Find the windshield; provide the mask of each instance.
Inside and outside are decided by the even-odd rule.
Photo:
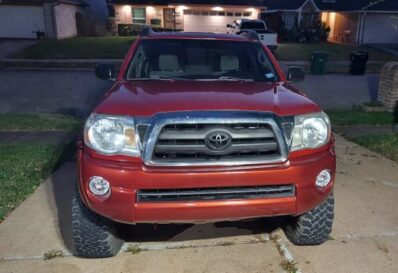
[[[266,25],[262,22],[242,22],[241,26],[239,27],[242,29],[266,29],[265,26]]]
[[[139,44],[130,63],[126,76],[126,80],[159,80],[163,79],[184,80],[236,80],[259,81],[277,81],[279,80],[271,61],[262,47],[260,43],[237,41],[213,40],[165,39],[154,39],[152,40],[142,40]]]

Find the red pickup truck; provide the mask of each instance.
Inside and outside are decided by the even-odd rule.
[[[290,220],[283,228],[288,238],[296,245],[311,245],[324,243],[331,231],[334,214],[334,201],[332,191],[335,174],[335,160],[334,141],[328,116],[314,103],[289,84],[304,78],[303,70],[291,67],[286,76],[267,47],[258,41],[258,36],[245,32],[245,36],[205,33],[155,33],[146,28],[132,45],[117,76],[111,64],[97,64],[96,74],[99,78],[114,81],[114,85],[104,96],[86,122],[82,139],[78,143],[77,165],[78,169],[78,181],[72,207],[72,230],[76,255],[84,257],[107,257],[115,255],[120,249],[123,241],[116,236],[117,223],[195,223],[236,220],[261,217],[286,216]]]

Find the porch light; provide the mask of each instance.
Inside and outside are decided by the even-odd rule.
[[[179,10],[183,10],[188,9],[188,7],[183,5],[180,5],[176,8]]]
[[[123,12],[126,13],[130,13],[131,11],[131,7],[128,5],[124,5],[122,8]]]
[[[212,10],[215,11],[223,11],[224,9],[224,8],[217,6],[215,7],[213,7]]]
[[[154,11],[155,10],[154,7],[150,6],[147,6],[146,8],[146,12],[150,14],[152,14]]]
[[[252,7],[248,8],[247,7],[246,11],[254,13],[255,11],[256,13],[256,9]]]

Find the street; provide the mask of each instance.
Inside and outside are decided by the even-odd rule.
[[[68,114],[80,117],[87,115],[96,102],[106,90],[112,86],[112,82],[106,82],[98,80],[92,71],[8,71],[0,70],[0,113],[15,112],[33,112],[56,113]]]
[[[9,112],[48,112],[70,114],[80,116],[84,116],[88,114],[90,109],[101,96],[112,84],[111,82],[106,82],[96,79],[93,71],[29,71],[19,70],[15,71],[7,70],[0,70],[0,112],[4,113]],[[322,76],[310,75],[306,75],[306,80],[296,85],[309,97],[325,109],[346,108],[376,99],[377,95],[378,75],[369,74],[362,76],[353,76],[341,74],[328,74]]]

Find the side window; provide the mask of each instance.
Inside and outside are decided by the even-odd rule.
[[[258,51],[258,61],[260,64],[261,72],[264,77],[268,80],[272,80],[270,81],[276,80],[276,76],[273,72],[274,70],[270,60],[265,51],[261,48],[259,48]]]
[[[143,45],[139,45],[133,57],[128,71],[127,76],[128,79],[133,78],[139,78],[143,76],[143,66],[146,59],[145,53],[142,46]]]

